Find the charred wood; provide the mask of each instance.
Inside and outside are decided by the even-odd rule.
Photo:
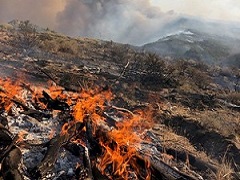
[[[92,172],[92,167],[90,157],[89,151],[87,147],[85,147],[84,159],[84,163],[87,170],[87,179],[92,180],[94,180]]]
[[[18,99],[17,98],[13,98],[12,100],[11,98],[11,101],[18,105],[22,107],[24,111],[21,113],[27,115],[36,119],[39,121],[41,121],[43,117],[44,118],[50,118],[51,116],[51,114],[44,112],[40,111],[30,108],[27,106],[22,102]]]
[[[21,160],[22,156],[21,152],[16,146],[12,147],[11,151],[8,152],[3,160],[2,165],[1,172],[4,180],[23,180],[23,178],[21,174],[18,169],[18,166]]]
[[[35,65],[35,68],[40,72],[47,76],[47,78],[48,78],[57,84],[56,80],[51,76],[53,75],[51,75],[44,70],[43,69],[43,68],[38,67],[40,66]]]
[[[1,154],[0,154],[1,170],[1,175],[2,175],[4,180],[12,179],[13,180],[22,180],[23,178],[18,169],[18,164],[20,163],[22,156],[21,152],[19,148],[15,146],[17,139],[18,141],[18,136],[12,137],[13,136],[9,131],[9,130],[4,127],[0,124],[0,150]]]
[[[0,125],[1,123],[4,127],[8,127],[8,122],[7,118],[1,115],[0,116]]]
[[[4,126],[0,124],[0,154],[1,152],[0,156],[0,160],[1,162],[4,157],[9,151],[13,145],[12,135]]]
[[[18,138],[18,136],[15,136],[12,140],[10,144],[8,144],[4,150],[5,151],[1,154],[0,159],[1,162],[3,158],[11,151],[14,146],[15,148],[15,144]]]
[[[38,179],[39,179],[45,176],[48,172],[52,170],[56,161],[60,150],[62,146],[66,143],[74,136],[76,131],[81,131],[81,130],[84,126],[83,127],[82,123],[79,123],[75,124],[70,127],[69,126],[66,133],[58,135],[49,141],[49,142],[46,146],[48,147],[47,151],[42,161],[34,168],[30,172],[33,178]]]
[[[47,108],[53,110],[51,109],[58,110],[67,110],[69,109],[69,105],[67,103],[60,101],[56,98],[56,99],[51,98],[51,97],[47,92],[43,91],[42,93],[44,97],[45,98],[40,98],[40,101],[47,105]]]
[[[166,178],[170,180],[198,180],[197,178],[193,177],[182,172],[181,172],[175,168],[169,165],[162,160],[158,157],[155,155],[150,155],[148,158],[149,162],[150,160],[151,167],[155,169]],[[146,154],[141,154],[143,153],[139,152],[139,158],[146,159]]]
[[[187,153],[182,151],[178,151],[174,149],[169,148],[165,148],[166,153],[171,155],[175,158],[173,159],[181,160],[183,162],[189,161],[190,166],[191,166],[203,171],[206,171],[210,169],[212,171],[216,173],[217,171],[217,167],[213,165],[207,163],[194,156],[191,154],[187,154]]]
[[[63,146],[63,147],[74,155],[78,157],[82,157],[84,156],[84,152],[85,150],[83,146],[82,145],[70,142],[68,143]]]

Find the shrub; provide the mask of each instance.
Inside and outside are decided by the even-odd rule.
[[[15,40],[18,44],[20,47],[25,48],[29,48],[34,46],[37,45],[38,41],[37,40],[37,32],[36,27],[32,24],[31,24],[29,20],[25,21],[20,21],[18,28],[17,38]]]

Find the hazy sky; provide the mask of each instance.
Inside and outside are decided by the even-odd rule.
[[[144,42],[148,42],[152,40],[166,23],[181,15],[188,15],[213,19],[232,21],[240,21],[240,0],[0,0],[0,23],[7,22],[14,19],[29,20],[33,23],[44,27],[48,27],[54,30],[73,36],[82,36],[95,37],[103,39],[110,39],[125,43],[140,44]]]
[[[223,20],[240,21],[240,0],[152,0],[153,3],[161,8],[162,11],[166,11],[173,10],[178,13],[182,13],[184,14],[196,16],[200,16],[206,18],[216,19]]]

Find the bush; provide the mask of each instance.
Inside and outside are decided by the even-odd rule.
[[[37,32],[36,27],[32,24],[31,24],[29,20],[25,21],[20,21],[18,28],[17,38],[15,40],[18,44],[20,47],[25,48],[29,48],[34,46],[38,44],[37,37]]]
[[[156,89],[157,88],[168,87],[172,87],[177,85],[177,83],[175,80],[172,76],[172,69],[167,66],[166,62],[159,57],[158,55],[154,54],[148,54],[140,53],[142,54],[136,53],[134,56],[132,61],[131,61],[129,66],[125,73],[125,77],[133,81],[137,81],[141,83],[145,88],[152,88]]]
[[[80,49],[77,41],[73,39],[71,40],[68,39],[63,37],[55,36],[50,34],[44,35],[45,36],[41,35],[41,43],[39,47],[50,52],[55,53],[62,53],[64,54],[76,56],[79,55]]]
[[[77,55],[78,51],[78,45],[76,41],[72,40],[70,41],[63,41],[59,42],[59,44],[58,51],[63,53],[67,53],[73,55]]]

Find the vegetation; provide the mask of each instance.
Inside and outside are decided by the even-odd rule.
[[[29,48],[37,45],[37,31],[35,25],[34,25],[28,20],[26,21],[20,21],[19,26],[18,24],[17,38],[15,42],[17,42],[18,45],[23,48]]]

